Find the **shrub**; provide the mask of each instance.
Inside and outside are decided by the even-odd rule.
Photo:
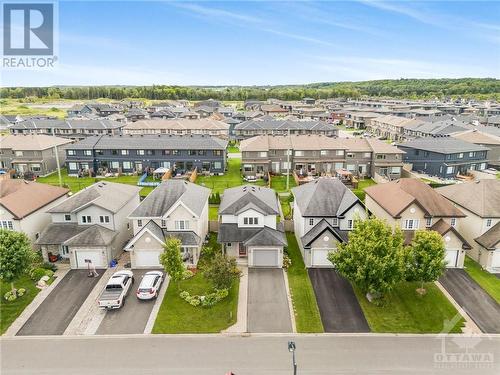
[[[17,291],[17,295],[18,297],[22,297],[26,292],[26,289],[24,288],[19,288]]]
[[[194,276],[194,273],[191,271],[187,269],[186,269],[183,274],[183,280],[189,279],[190,278]]]
[[[284,269],[288,269],[292,264],[292,260],[291,259],[288,255],[284,255],[283,258],[283,267]]]
[[[204,277],[211,282],[215,289],[222,289],[229,288],[235,279],[239,278],[241,276],[241,272],[237,267],[236,261],[234,258],[230,258],[225,255],[221,253],[217,253],[212,260],[204,273]]]
[[[202,296],[196,295],[190,295],[190,293],[186,291],[182,291],[179,295],[181,298],[194,307],[198,306],[207,307],[211,307],[213,306],[228,296],[229,293],[228,289],[219,289],[221,290],[216,289],[215,292]]]
[[[45,262],[40,266],[43,268],[47,270],[50,270],[54,272],[57,271],[57,267],[56,264],[49,262]]]
[[[43,268],[36,268],[32,270],[31,269],[30,276],[31,280],[36,281],[40,280],[42,277],[46,275],[47,270]]]
[[[11,291],[6,292],[4,295],[4,299],[10,302],[15,301],[17,298],[17,296],[15,292],[11,290]]]
[[[201,255],[207,258],[208,258],[212,259],[215,254],[215,248],[211,246],[203,246],[201,251]]]

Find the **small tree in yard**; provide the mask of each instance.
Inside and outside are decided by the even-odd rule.
[[[441,235],[435,231],[419,230],[416,231],[411,245],[407,247],[407,260],[406,279],[409,281],[420,281],[421,287],[416,291],[420,294],[425,294],[424,282],[434,282],[443,274],[446,264],[444,260],[445,254],[445,247]]]
[[[237,267],[236,261],[234,258],[230,258],[223,254],[219,252],[214,257],[208,266],[206,271],[204,273],[204,277],[211,282],[216,289],[227,289],[231,287],[233,281],[242,275]]]
[[[401,232],[398,228],[394,233],[391,227],[384,221],[374,218],[361,221],[356,219],[353,231],[349,235],[349,241],[339,245],[338,251],[332,252],[328,255],[328,259],[335,265],[339,273],[358,287],[366,294],[368,299],[381,297],[385,293],[392,290],[396,284],[404,278],[404,255],[403,237]]]
[[[11,283],[11,290],[15,295],[14,281],[19,278],[22,274],[28,270],[35,257],[35,253],[32,250],[30,241],[24,233],[7,230],[0,230],[0,279]]]
[[[164,250],[162,254],[160,254],[160,262],[163,266],[167,274],[168,274],[172,281],[177,282],[181,281],[183,278],[185,269],[181,253],[181,241],[174,237],[170,237],[166,239],[164,246]]]

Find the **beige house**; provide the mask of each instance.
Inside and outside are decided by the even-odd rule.
[[[496,273],[500,272],[500,180],[494,179],[486,179],[473,182],[452,185],[439,188],[435,190],[445,197],[467,215],[462,221],[459,231],[467,241],[471,244],[472,248],[468,254],[480,264],[485,269],[491,272]]]
[[[33,242],[37,239],[42,231],[50,222],[50,215],[46,211],[62,202],[66,197],[69,190],[67,189],[45,184],[30,182],[19,179],[2,179],[0,182],[0,229],[12,230],[25,233]]]
[[[162,134],[183,135],[187,135],[196,134],[213,136],[224,139],[227,139],[229,135],[229,125],[224,122],[212,119],[205,118],[203,119],[182,119],[160,120],[142,120],[127,124],[123,129],[123,133],[126,135]]]
[[[365,204],[368,210],[377,217],[385,220],[394,228],[398,227],[402,229],[407,244],[411,243],[415,230],[424,229],[437,231],[443,238],[446,251],[445,260],[449,268],[463,268],[465,252],[472,247],[460,233],[460,228],[464,225],[463,220],[466,215],[428,185],[418,179],[404,178],[381,185],[372,186],[366,189],[366,199]]]

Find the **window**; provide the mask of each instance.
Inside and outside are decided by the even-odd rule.
[[[76,151],[74,150],[68,150],[68,154],[69,156],[73,156],[76,155]]]
[[[39,164],[32,164],[31,166],[31,170],[34,172],[40,172],[41,170],[41,165]]]
[[[172,155],[179,155],[179,150],[173,150],[171,151]]]
[[[328,155],[328,150],[321,150],[320,153],[321,157],[322,156]]]
[[[450,225],[453,227],[457,226],[456,225],[456,218],[451,218],[450,221]]]
[[[118,150],[111,150],[111,154],[114,155],[118,155]]]
[[[161,222],[161,226],[162,228],[166,228],[167,224],[166,225],[166,220],[162,219]]]
[[[349,230],[353,229],[353,220],[348,220],[347,223],[347,227]]]
[[[400,173],[400,167],[391,167],[391,172],[392,174],[396,174]]]
[[[92,155],[92,151],[90,150],[84,150],[84,155],[86,156],[90,156]]]
[[[228,243],[227,242],[226,247],[231,247],[232,245],[232,243]]]
[[[191,156],[196,155],[196,151],[194,150],[188,150],[188,155]]]
[[[371,153],[369,152],[365,152],[364,154],[364,158],[371,158]]]
[[[283,162],[282,164],[282,168],[285,169],[290,169],[291,167],[291,162]]]
[[[469,157],[474,157],[475,156],[475,152],[469,152]]]
[[[402,229],[409,230],[415,230],[419,228],[419,220],[417,219],[406,219],[404,222],[404,228]]]
[[[65,214],[64,217],[65,221],[71,221],[71,215],[69,214]]]
[[[246,172],[250,172],[253,171],[253,166],[250,164],[244,164],[243,166],[243,170]]]
[[[110,163],[110,167],[113,169],[118,169],[119,167],[119,162],[113,161],[111,162]]]
[[[213,164],[213,168],[216,169],[222,169],[222,163],[220,162],[214,162]]]
[[[155,151],[153,150],[147,150],[146,153],[148,155],[154,155],[155,153]]]
[[[169,150],[164,150],[163,153],[165,155],[170,155],[171,153],[171,151]]]
[[[428,228],[432,226],[432,219],[433,218],[429,217],[425,219],[426,221],[426,228]]]
[[[121,150],[121,155],[129,155],[129,151],[127,150]]]
[[[100,223],[109,223],[110,221],[109,215],[108,217],[107,215],[103,216],[101,214],[100,219]]]
[[[91,217],[92,216],[86,215],[82,216],[81,219],[82,223],[87,224],[87,223],[90,224],[92,222]]]
[[[450,166],[446,168],[446,174],[452,174],[454,170],[454,167],[452,166]]]
[[[121,164],[123,164],[123,169],[132,169],[132,163],[127,161],[125,161]]]
[[[354,158],[355,156],[355,154],[353,153],[347,153],[346,156],[348,158]]]
[[[145,154],[144,150],[137,150],[136,153],[137,151],[137,155],[144,155]]]
[[[344,154],[344,150],[336,150],[336,155],[339,156],[343,156]]]
[[[189,221],[187,220],[177,220],[179,221],[175,221],[175,229],[178,230],[189,230]]]
[[[102,156],[104,154],[102,150],[96,150],[96,152],[95,150],[96,154]]]
[[[77,163],[73,162],[69,162],[68,165],[69,170],[75,170],[79,169],[77,167]]]
[[[384,154],[377,154],[376,157],[377,160],[382,160],[386,159],[386,155]]]
[[[222,156],[222,151],[220,150],[214,150],[213,153],[214,156]]]
[[[267,157],[267,152],[259,152],[259,157]]]
[[[314,220],[315,219],[311,218],[309,220],[309,225],[312,226],[314,225]]]
[[[492,223],[492,219],[487,219],[486,222],[486,227],[489,227],[487,228],[491,227]]]
[[[338,218],[333,218],[332,221],[332,226],[337,227],[338,225]]]
[[[247,217],[245,217],[244,220],[244,224],[247,225],[248,225],[249,221]]]
[[[138,227],[142,227],[143,225],[142,219],[141,221],[140,219],[137,221],[137,225]]]
[[[458,156],[459,159],[463,158],[464,154],[463,153],[459,153]]]
[[[23,155],[23,151],[15,151],[15,156],[20,157],[24,156]]]
[[[304,151],[295,151],[295,156],[304,156]]]
[[[203,156],[206,155],[206,151],[204,150],[198,150],[198,154],[199,156]]]
[[[0,229],[13,230],[13,222],[9,220],[2,220],[4,221],[0,221]]]

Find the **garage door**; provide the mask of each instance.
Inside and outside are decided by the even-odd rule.
[[[81,251],[75,251],[77,268],[87,268],[88,266],[85,260],[91,260],[92,264],[97,268],[106,268],[106,265],[103,261],[103,255],[102,257],[101,251],[85,251],[79,250]]]
[[[493,268],[500,268],[500,250],[496,250],[493,252],[491,266]]]
[[[327,266],[332,267],[332,263],[329,261],[327,257],[330,250],[326,249],[312,249],[312,260],[311,262],[313,267],[323,267]]]
[[[136,249],[135,254],[135,267],[139,268],[143,267],[161,267],[159,260],[160,252],[161,251],[137,251]]]
[[[257,267],[278,267],[278,250],[274,249],[253,249],[253,265]]]
[[[456,267],[458,255],[458,250],[446,250],[445,257],[446,266],[450,268]]]

